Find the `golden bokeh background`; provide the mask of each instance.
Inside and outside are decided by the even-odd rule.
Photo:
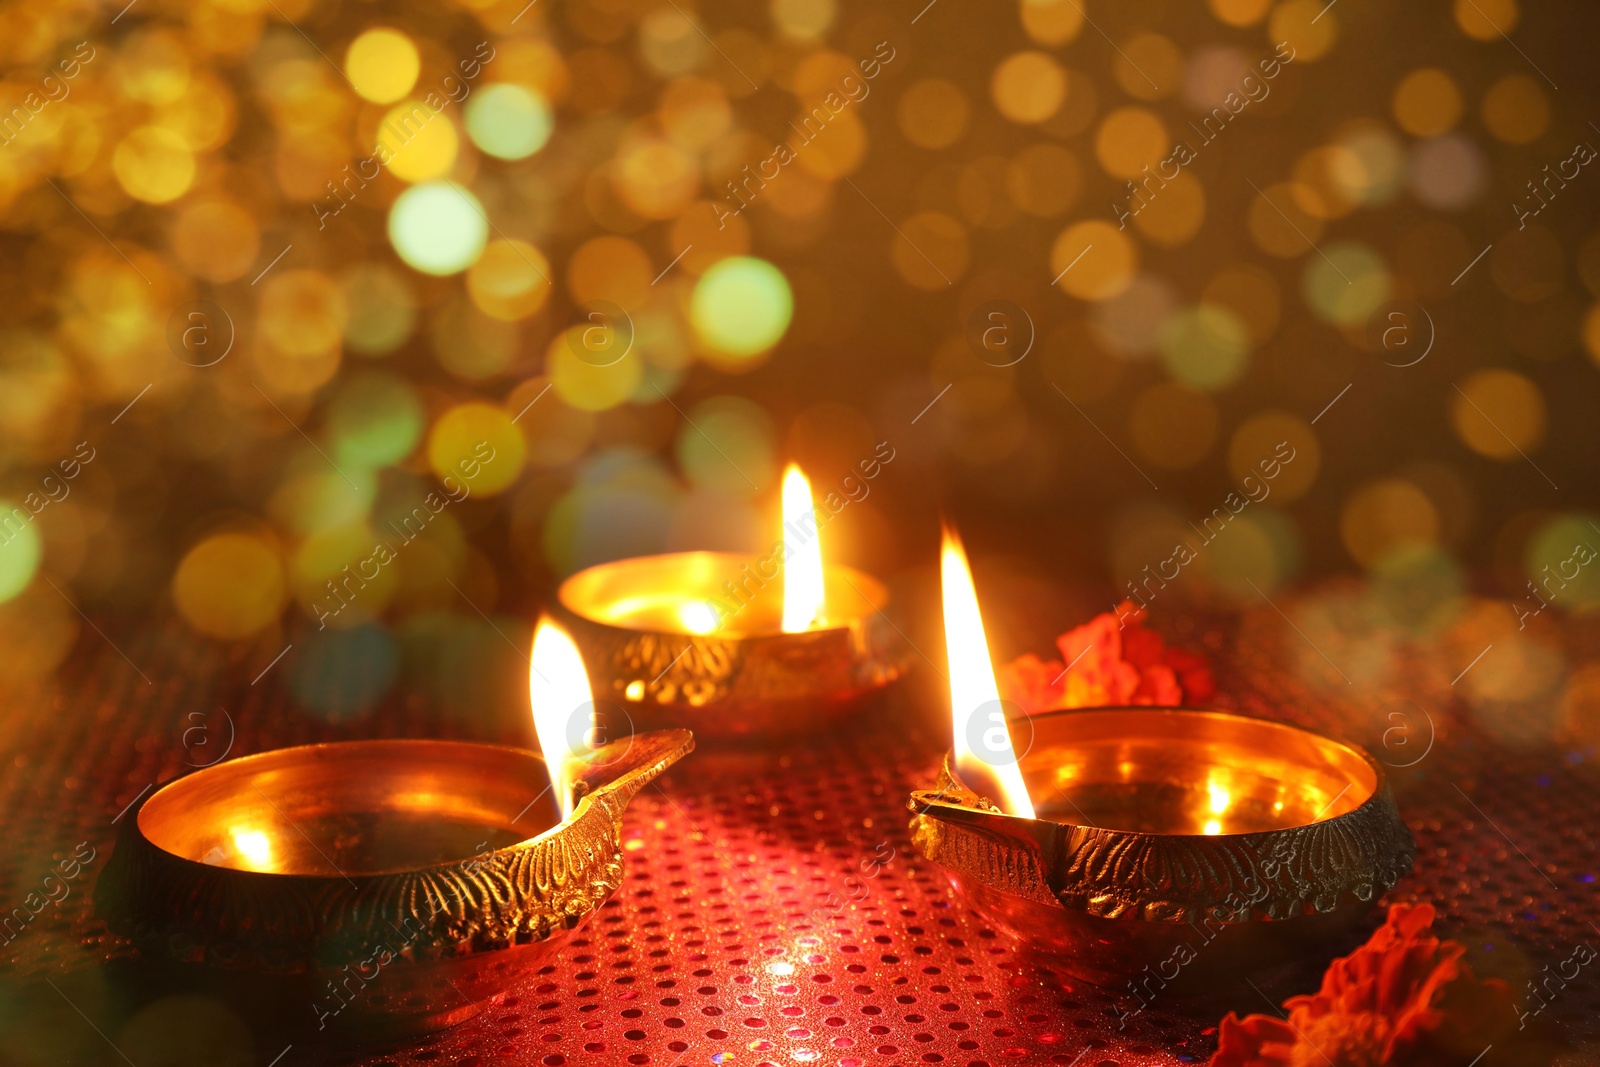
[[[377,664],[328,714],[370,704],[417,647],[444,648],[497,617],[529,618],[560,576],[601,559],[679,548],[754,548],[769,539],[783,463],[797,458],[824,492],[887,440],[898,457],[830,534],[829,555],[897,578],[927,572],[940,510],[956,517],[1001,589],[999,640],[1020,645],[1107,605],[1220,506],[1233,518],[1165,597],[1173,604],[1243,607],[1316,586],[1296,616],[1310,633],[1373,631],[1470,647],[1481,632],[1534,650],[1481,682],[1564,691],[1569,665],[1545,659],[1516,602],[1600,532],[1595,486],[1600,250],[1586,39],[1594,14],[1489,0],[1420,5],[1292,0],[1019,0],[979,10],[952,0],[927,3],[443,0],[380,6],[276,0],[11,5],[0,17],[0,335],[0,620],[7,681],[49,677],[93,620],[177,615],[196,634],[270,654],[305,633],[307,679],[354,659]],[[1599,567],[1535,587],[1564,616],[1600,603]],[[351,568],[372,575],[340,612],[328,592]],[[1249,489],[1280,444],[1293,451],[1260,495]]]

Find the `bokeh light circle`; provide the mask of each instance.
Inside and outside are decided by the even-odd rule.
[[[1312,487],[1320,468],[1321,449],[1313,427],[1298,414],[1268,409],[1252,416],[1235,430],[1229,446],[1228,463],[1230,472],[1256,500],[1263,502],[1269,498],[1280,504],[1299,499]]]
[[[1409,73],[1396,87],[1393,100],[1393,109],[1397,122],[1407,132],[1419,137],[1433,137],[1447,132],[1459,122],[1463,109],[1462,97],[1454,80],[1445,72],[1436,68],[1422,68]]]
[[[1307,303],[1319,318],[1340,326],[1363,325],[1391,294],[1391,276],[1381,256],[1368,245],[1352,241],[1338,241],[1324,246],[1320,253],[1308,260],[1303,277],[1302,290]]]
[[[1454,18],[1462,33],[1473,39],[1481,41],[1495,41],[1512,32],[1520,20],[1518,0],[1454,0],[1453,9]]]
[[[1434,545],[1438,541],[1440,526],[1437,510],[1427,495],[1412,482],[1399,478],[1383,478],[1366,483],[1349,496],[1340,518],[1340,534],[1346,549],[1357,562],[1370,569],[1377,566],[1387,554],[1398,548]]]
[[[584,412],[599,412],[614,408],[633,398],[644,379],[644,362],[637,356],[629,357],[632,341],[631,321],[621,320],[606,321],[576,324],[556,335],[547,346],[545,369],[552,382],[555,394],[572,407]],[[622,321],[628,326],[626,333],[615,327],[615,321]],[[620,359],[613,358],[618,350],[624,354]],[[598,351],[593,348],[598,342],[602,345]]]
[[[1553,517],[1535,530],[1526,546],[1523,565],[1529,580],[1542,601],[1559,602],[1566,609],[1585,607],[1600,603],[1600,516],[1592,513],[1563,513]]]
[[[1127,106],[1115,110],[1108,114],[1101,124],[1095,139],[1096,157],[1107,173],[1115,177],[1134,178],[1147,166],[1154,172],[1158,163],[1167,157],[1173,148],[1172,141],[1161,118],[1152,110],[1139,106]],[[1153,195],[1158,199],[1166,193],[1164,189],[1155,187]],[[1166,184],[1157,177],[1158,186]]]
[[[1262,20],[1272,5],[1271,0],[1207,0],[1207,7],[1216,18],[1228,25],[1239,27],[1251,25]]]
[[[1485,94],[1481,106],[1481,114],[1484,124],[1497,139],[1512,145],[1529,144],[1538,139],[1549,127],[1551,120],[1551,108],[1543,87],[1532,77],[1518,73],[1505,76],[1494,83]]]
[[[194,155],[185,139],[178,133],[163,126],[150,125],[134,129],[118,144],[112,155],[111,162],[113,172],[127,194],[135,199],[154,204],[164,204],[176,199],[188,191],[195,178],[196,166]]]
[[[329,409],[328,426],[333,439],[333,454],[339,463],[370,467],[383,467],[398,463],[409,455],[421,437],[424,415],[421,402],[409,384],[402,378],[375,372],[352,376],[342,384]]]
[[[965,96],[957,85],[944,79],[928,78],[914,83],[901,94],[897,106],[897,116],[899,127],[904,137],[914,145],[931,150],[943,149],[955,143],[965,131],[970,109]]]
[[[793,314],[793,298],[787,279],[777,267],[762,259],[738,256],[723,260],[708,270],[697,282],[692,295],[690,309],[691,324],[701,341],[722,354],[743,358],[757,355],[777,344],[787,330]]]
[[[514,416],[498,406],[479,402],[468,402],[450,408],[436,420],[430,432],[427,449],[430,467],[441,480],[451,478],[455,486],[465,486],[471,495],[494,495],[507,489],[521,472],[525,456],[525,442],[513,421]]]
[[[1313,62],[1327,54],[1337,42],[1339,29],[1339,12],[1316,0],[1286,0],[1274,8],[1268,22],[1268,41],[1287,43],[1295,63]]]
[[[1469,374],[1450,395],[1451,424],[1460,440],[1478,454],[1503,461],[1514,460],[1538,448],[1545,432],[1545,404],[1538,386],[1526,377],[1505,369],[1486,369]]]
[[[388,223],[388,236],[398,255],[409,265],[422,272],[437,275],[455,274],[470,267],[484,250],[488,235],[488,222],[481,205],[471,193],[453,182],[437,181],[416,185],[400,194],[391,207]]]
[[[420,182],[440,178],[450,173],[456,162],[459,150],[459,137],[452,119],[446,115],[433,112],[429,106],[416,100],[407,100],[391,109],[379,124],[376,139],[377,157],[392,176],[406,182]]]
[[[1482,151],[1472,139],[1458,133],[1451,133],[1417,143],[1411,152],[1407,169],[1407,183],[1420,202],[1428,207],[1441,210],[1460,210],[1479,198],[1487,184],[1488,170]]]
[[[1198,388],[1213,391],[1222,389],[1234,382],[1244,370],[1248,361],[1248,338],[1244,327],[1229,310],[1213,305],[1202,304],[1176,312],[1161,333],[1160,348],[1163,363],[1175,379]]]
[[[754,496],[758,486],[770,485],[775,478],[778,460],[775,444],[775,433],[770,416],[758,405],[739,396],[712,397],[694,406],[676,435],[675,450],[681,468],[693,486],[736,496]]]
[[[481,88],[467,102],[464,111],[466,129],[474,145],[488,154],[504,160],[520,160],[537,153],[548,141],[553,128],[553,117],[549,105],[541,95],[523,86],[509,83],[496,83]]]
[[[1071,295],[1085,300],[1102,301],[1119,295],[1130,285],[1138,268],[1138,254],[1135,245],[1123,232],[1109,222],[1100,220],[1086,220],[1070,226],[1060,234],[1052,246],[1050,266],[1057,285]]]
[[[539,249],[521,240],[498,239],[489,243],[482,254],[469,269],[467,280],[468,291],[474,304],[487,315],[506,321],[515,321],[532,315],[544,306],[553,288],[551,265]]]
[[[339,279],[348,312],[344,340],[351,349],[362,356],[381,357],[391,353],[411,335],[416,319],[416,305],[405,275],[390,265],[381,263],[360,263],[345,271]]]
[[[396,30],[380,27],[365,31],[353,40],[346,51],[345,72],[358,94],[367,100],[380,104],[391,103],[405,96],[416,82],[420,69],[420,58],[416,47],[408,36]]]
[[[34,524],[34,516],[28,509],[8,499],[0,499],[0,603],[11,600],[24,590],[32,580],[39,566],[42,545],[38,530]]]
[[[237,639],[256,633],[277,619],[287,598],[283,565],[276,548],[262,537],[249,533],[232,532],[213,535],[195,545],[186,553],[173,578],[172,591],[177,610],[193,628],[211,637]]]
[[[1022,51],[1010,55],[996,67],[991,80],[991,92],[995,105],[1002,115],[1011,121],[1022,124],[1037,124],[1049,119],[1060,107],[1066,95],[1067,79],[1061,66],[1048,54],[1036,51]]]

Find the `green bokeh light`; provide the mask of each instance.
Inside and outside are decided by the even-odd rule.
[[[1390,297],[1391,277],[1380,254],[1365,244],[1351,241],[1331,243],[1321,251],[1326,254],[1311,257],[1307,263],[1302,284],[1304,296],[1313,313],[1325,321],[1340,326],[1360,325]]]
[[[1210,392],[1220,390],[1235,381],[1248,363],[1248,338],[1245,328],[1231,312],[1211,304],[1201,304],[1175,313],[1162,330],[1159,344],[1163,363],[1176,380]]]
[[[1534,588],[1530,590],[1527,585],[1512,591],[1513,598],[1525,611],[1539,607],[1537,598],[1567,609],[1600,602],[1600,530],[1600,516],[1570,513],[1555,517],[1541,526],[1529,540],[1524,559],[1524,568]]]
[[[1302,553],[1299,532],[1292,519],[1274,509],[1253,507],[1235,519],[1203,549],[1204,565],[1210,580],[1237,603],[1259,602],[1262,592],[1274,593],[1295,577],[1301,565]]]
[[[1454,558],[1446,551],[1434,545],[1402,544],[1389,552],[1371,569],[1372,593],[1381,618],[1391,625],[1413,636],[1424,637],[1441,633],[1458,620],[1466,607],[1466,580]]]
[[[453,182],[435,181],[415,185],[399,195],[391,208],[388,223],[388,235],[397,253],[409,265],[422,272],[437,275],[453,274],[468,268],[481,255],[487,239],[488,223],[481,205],[471,193]]]
[[[330,406],[328,424],[333,440],[333,453],[339,463],[373,468],[391,466],[408,456],[421,438],[424,416],[422,404],[410,386],[402,380],[386,374],[371,373],[356,376],[344,383]]]
[[[792,317],[793,301],[789,284],[780,270],[764,260],[752,257],[733,257],[720,261],[703,275],[695,287],[691,301],[690,318],[696,332],[706,344],[723,353],[734,356],[753,356],[771,347],[785,334]]]
[[[552,112],[542,96],[522,86],[508,83],[497,83],[482,88],[469,99],[464,112],[465,123],[470,139],[482,151],[501,159],[520,160],[537,152],[548,142],[553,126]]]
[[[689,481],[697,487],[715,489],[738,496],[748,496],[758,491],[751,485],[769,485],[775,481],[776,459],[773,425],[763,408],[747,400],[729,396],[708,399],[695,407],[677,434],[676,451],[678,461]]]
[[[20,593],[30,582],[37,571],[41,554],[41,541],[31,513],[27,509],[8,499],[0,499],[0,602],[8,601]]]
[[[414,327],[416,317],[413,297],[403,275],[384,264],[366,263],[353,267],[342,276],[341,283],[349,313],[345,334],[346,344],[359,355],[382,356],[394,350],[409,337]]]
[[[308,450],[309,458],[299,456],[273,493],[268,506],[269,514],[285,528],[302,537],[363,521],[369,512],[376,495],[377,483],[369,468],[352,464],[342,465],[342,471],[330,469],[326,460],[316,452]]]

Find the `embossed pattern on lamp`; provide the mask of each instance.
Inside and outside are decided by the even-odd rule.
[[[904,674],[909,650],[883,612],[890,598],[884,584],[855,568],[823,563],[818,517],[805,476],[792,464],[784,476],[782,538],[761,558],[727,552],[698,551],[625,559],[588,568],[565,580],[558,593],[562,617],[585,654],[602,711],[609,704],[621,707],[635,728],[692,727],[698,740],[768,740],[823,729]]]
[[[1160,990],[1183,993],[1293,957],[1348,929],[1411,868],[1415,850],[1379,763],[1358,747],[1293,726],[1219,711],[1146,707],[1063,710],[1007,721],[999,701],[971,580],[960,545],[946,534],[944,572],[954,743],[934,789],[911,794],[913,845],[922,856],[940,864],[974,908],[1033,950],[1082,979],[1115,986],[1160,967]],[[1011,732],[1028,733],[1017,755]]]

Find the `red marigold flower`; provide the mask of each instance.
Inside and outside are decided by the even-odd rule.
[[[1037,711],[1062,706],[1061,663],[1043,661],[1033,654],[1026,654],[998,669],[997,678],[1002,697],[1031,713]]]
[[[1330,1063],[1338,1067],[1432,1067],[1464,1063],[1515,1028],[1516,1014],[1508,986],[1497,979],[1478,980],[1462,959],[1466,946],[1428,935],[1435,913],[1431,905],[1392,905],[1387,920],[1364,945],[1329,965],[1318,994],[1287,999],[1288,1020],[1256,1014],[1240,1019],[1231,1013],[1220,1023],[1219,1047],[1208,1067],[1305,1067]]]
[[[1205,702],[1215,694],[1215,686],[1207,660],[1195,653],[1165,647],[1160,635],[1143,627],[1144,611],[1125,600],[1113,613],[1103,613],[1057,638],[1062,660],[1045,661],[1029,653],[1000,668],[998,676],[1002,697],[1030,713],[1065,708],[1139,705],[1172,706]]]

